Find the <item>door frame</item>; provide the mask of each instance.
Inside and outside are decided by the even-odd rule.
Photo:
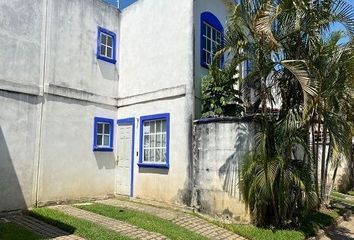
[[[135,118],[126,118],[122,119],[118,119],[117,121],[117,125],[131,125],[132,127],[132,141],[131,158],[131,163],[130,182],[130,197],[133,197],[134,189],[134,158],[135,140]],[[117,142],[117,155],[119,146]],[[119,132],[117,134],[117,139],[118,141],[118,136]],[[117,126],[117,131],[119,131],[119,129]],[[117,182],[114,183],[117,184]]]

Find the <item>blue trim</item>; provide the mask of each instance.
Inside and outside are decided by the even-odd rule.
[[[114,120],[112,119],[105,118],[99,117],[95,117],[94,119],[94,123],[93,142],[93,151],[109,152],[113,152],[114,133]],[[103,147],[97,146],[97,124],[98,122],[103,123],[108,123],[110,127],[110,132],[109,130],[110,136],[110,146],[108,147]]]
[[[200,59],[201,63],[200,63],[202,67],[209,68],[208,63],[207,65],[207,60],[204,54],[203,53],[203,48],[205,48],[205,42],[203,38],[204,30],[203,24],[204,22],[210,25],[216,29],[217,30],[221,32],[221,36],[222,42],[221,41],[222,48],[224,45],[224,29],[221,23],[215,15],[210,12],[204,12],[201,14],[200,27]],[[220,60],[221,60],[221,67],[223,66],[224,62],[224,56],[222,56]]]
[[[132,125],[132,142],[131,159],[131,165],[130,184],[130,197],[133,197],[134,189],[134,154],[135,136],[135,118],[124,118],[126,119],[121,119],[117,120],[117,124],[120,125]],[[119,149],[119,146],[118,147]]]
[[[170,118],[170,114],[168,113],[162,113],[164,114],[160,114],[141,116],[140,119],[140,133],[139,150],[140,154],[139,155],[139,161],[138,165],[139,167],[150,168],[160,168],[169,169],[170,167]],[[143,153],[144,155],[143,148],[143,129],[144,121],[150,121],[153,120],[166,120],[166,163],[161,164],[153,163],[144,163],[143,160]]]
[[[97,50],[96,54],[97,58],[98,59],[114,64],[116,64],[116,40],[117,42],[116,34],[113,32],[99,26],[98,25],[97,36]],[[112,38],[112,42],[113,46],[112,47],[113,59],[109,58],[108,58],[105,56],[100,55],[101,45],[100,37],[101,33],[104,33],[111,36]]]

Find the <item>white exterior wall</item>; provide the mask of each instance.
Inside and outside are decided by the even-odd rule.
[[[0,212],[30,207],[37,203],[101,196],[114,193],[115,165],[115,153],[93,153],[93,125],[95,116],[115,119],[117,115],[118,77],[118,66],[97,60],[96,56],[97,42],[97,25],[117,33],[119,40],[119,11],[112,7],[98,0],[76,0],[10,1],[0,0],[0,93]]]
[[[200,39],[201,41],[201,31],[200,27],[201,25],[201,21],[200,17],[203,12],[210,12],[216,16],[221,23],[225,29],[226,24],[229,13],[227,7],[227,5],[224,0],[194,0],[194,39],[195,37],[194,46],[194,56],[195,54],[194,61],[195,66],[194,69],[194,73],[195,103],[195,110],[196,118],[199,118],[201,115],[201,81],[204,76],[208,74],[208,69],[201,66],[201,56],[200,52],[201,44]]]
[[[139,148],[139,125],[136,125],[134,170],[134,196],[168,202],[175,202],[188,201],[189,195],[188,189],[189,185],[188,171],[191,158],[191,131],[193,108],[193,2],[189,0],[182,0],[177,3],[171,0],[140,0],[133,4],[122,13],[121,22],[120,62],[119,66],[120,70],[118,114],[118,119],[136,117],[138,121],[140,116],[164,113],[170,113],[170,166],[169,170],[149,168],[139,168],[137,165],[139,158],[136,154]]]

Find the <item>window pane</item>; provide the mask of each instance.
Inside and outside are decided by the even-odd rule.
[[[105,55],[105,48],[107,48],[103,45],[101,45],[100,48],[100,55],[106,56]]]
[[[209,51],[211,51],[211,42],[212,41],[208,40],[206,42],[206,49]]]
[[[112,49],[108,47],[107,48],[107,57],[112,58]]]
[[[156,147],[163,147],[162,144],[162,134],[158,134],[156,137]]]
[[[156,121],[150,121],[150,131],[151,133],[155,133],[155,127]]]
[[[107,36],[106,35],[101,33],[101,42],[102,44],[106,44],[107,38]]]
[[[146,148],[150,147],[150,136],[146,136],[145,134],[144,139],[144,148]]]
[[[105,124],[101,123],[98,123],[97,126],[97,132],[98,134],[102,134],[103,132],[103,125]]]
[[[104,124],[104,133],[106,134],[110,134],[110,124]]]
[[[144,122],[144,126],[143,131],[144,134],[149,134],[150,132],[150,123],[148,122]]]
[[[166,132],[166,120],[163,120],[162,123],[162,132]]]
[[[209,26],[207,26],[207,37],[210,38],[211,38],[211,27]]]
[[[165,163],[166,161],[166,149],[163,149],[162,152],[162,157],[161,162]]]
[[[153,150],[150,150],[150,162],[155,162],[156,161],[155,158],[155,149],[151,149]]]
[[[157,133],[161,132],[161,129],[162,121],[157,121],[156,124],[156,131]]]
[[[162,137],[162,147],[166,147],[166,134],[163,134]]]
[[[156,135],[154,134],[150,136],[150,147],[156,147]]]
[[[203,27],[203,34],[206,35],[207,31],[207,26],[204,22]]]
[[[102,146],[103,145],[102,142],[103,138],[102,135],[97,135],[97,144],[96,142],[97,146]]]
[[[107,45],[113,47],[112,41],[112,37],[111,36],[107,36]]]
[[[111,145],[109,144],[110,138],[109,140],[110,136],[108,135],[104,135],[104,144],[102,145],[107,146]]]
[[[156,162],[162,162],[163,157],[162,156],[162,149],[157,149],[156,152]]]
[[[145,161],[148,162],[149,160],[149,151],[151,150],[144,150],[144,163]]]

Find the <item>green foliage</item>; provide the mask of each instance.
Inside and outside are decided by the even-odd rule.
[[[43,239],[43,238],[39,236],[24,228],[23,227],[13,223],[0,223],[0,239],[4,239],[4,240],[8,239],[15,240],[24,240],[22,239],[31,240],[38,240]]]
[[[192,240],[206,240],[206,238],[186,229],[175,224],[170,221],[162,219],[153,215],[141,212],[124,209],[102,204],[95,203],[91,205],[85,205],[75,206],[81,209],[89,211],[108,217],[129,223],[145,230],[153,232],[157,232],[162,234],[170,239],[181,240],[187,239]]]
[[[123,236],[118,233],[101,226],[95,223],[91,222],[68,215],[56,210],[48,208],[38,208],[33,210],[29,213],[33,216],[47,223],[57,227],[67,232],[83,237],[88,240],[94,240],[98,239],[107,240],[132,240],[130,238]]]
[[[299,217],[316,208],[325,200],[327,194],[325,185],[328,181],[328,172],[331,161],[336,167],[343,155],[348,156],[353,132],[354,86],[354,45],[352,41],[354,34],[354,8],[343,0],[315,1],[294,1],[288,0],[278,1],[258,0],[250,1],[242,0],[233,7],[225,37],[225,52],[230,53],[232,65],[242,64],[246,59],[254,64],[249,75],[238,78],[243,87],[243,95],[247,96],[248,86],[252,86],[255,95],[244,101],[243,105],[247,110],[259,115],[259,127],[255,140],[255,148],[245,158],[241,172],[241,191],[255,223],[261,226],[271,225],[279,227],[297,225]],[[344,33],[330,31],[330,27],[336,21],[347,27]],[[321,129],[326,132],[324,142],[315,141],[315,132]],[[329,142],[329,151],[318,151],[319,147],[326,147],[326,141]],[[349,43],[341,43],[345,36],[349,36]],[[222,73],[214,74],[218,80]],[[215,71],[211,67],[209,76]]]
[[[290,223],[295,223],[297,214],[301,211],[308,211],[316,205],[316,195],[313,189],[311,179],[308,174],[310,171],[309,166],[298,159],[291,157],[291,150],[296,146],[307,146],[303,138],[304,132],[293,126],[286,120],[279,122],[268,121],[270,119],[260,119],[259,124],[260,128],[257,133],[255,139],[255,148],[253,152],[245,156],[242,167],[240,185],[243,197],[251,213],[253,223],[259,226],[265,226],[270,225],[284,227]]]
[[[242,101],[240,97],[241,93],[240,91],[236,89],[237,80],[237,69],[233,66],[227,66],[222,70],[213,64],[209,66],[209,74],[203,78],[202,83],[202,107],[203,117],[224,116],[240,116],[244,109],[241,105]]]

